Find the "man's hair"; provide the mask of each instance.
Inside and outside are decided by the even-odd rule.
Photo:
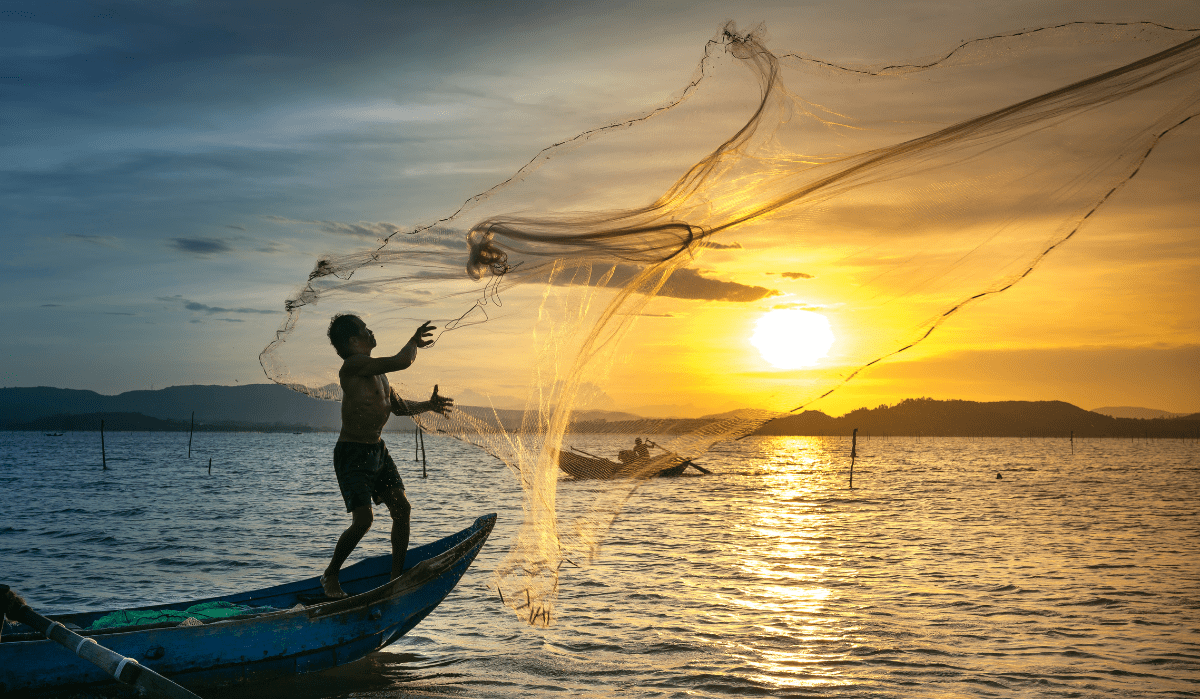
[[[347,345],[350,339],[358,335],[361,327],[353,321],[363,322],[358,316],[350,313],[336,314],[332,319],[328,329],[328,337],[339,356],[346,359],[348,350]]]

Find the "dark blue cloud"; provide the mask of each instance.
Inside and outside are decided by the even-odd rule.
[[[172,303],[181,303],[186,310],[197,312],[202,312],[210,315],[217,314],[275,314],[279,311],[264,310],[251,308],[227,308],[212,306],[189,300],[180,296],[175,296],[171,297],[161,297],[156,300]]]
[[[175,238],[171,240],[172,246],[181,251],[198,255],[205,255],[232,252],[233,248],[229,243],[221,239],[201,238]]]

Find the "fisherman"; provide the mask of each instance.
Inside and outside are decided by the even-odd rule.
[[[639,459],[648,459],[650,455],[649,449],[640,437],[635,439],[634,455]]]
[[[322,590],[331,598],[346,598],[338,577],[340,568],[370,527],[373,521],[372,502],[386,504],[392,517],[392,555],[391,580],[402,576],[409,537],[410,506],[398,471],[381,438],[381,432],[390,415],[413,415],[430,411],[446,416],[453,407],[453,400],[439,395],[435,384],[430,401],[406,403],[390,386],[386,373],[407,369],[416,360],[417,350],[434,344],[429,337],[436,328],[426,321],[395,356],[374,358],[371,354],[376,345],[375,337],[362,319],[353,314],[338,314],[332,319],[328,331],[330,342],[344,362],[338,374],[342,393],[342,427],[334,452],[334,468],[347,511],[352,514],[352,523],[339,538],[331,561],[321,578]]]

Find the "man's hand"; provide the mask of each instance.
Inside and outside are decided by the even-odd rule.
[[[419,348],[424,348],[433,344],[434,340],[429,338],[437,328],[431,325],[431,321],[427,321],[420,326],[409,341],[409,343]]]
[[[436,412],[443,416],[448,416],[453,407],[453,399],[438,395],[438,386],[435,385],[429,404],[431,412]]]
[[[398,416],[411,416],[426,412],[435,412],[447,417],[453,408],[453,399],[438,395],[438,386],[435,385],[430,401],[410,404],[400,398],[393,387],[390,398],[392,413]]]

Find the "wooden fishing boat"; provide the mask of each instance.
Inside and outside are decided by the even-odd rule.
[[[692,464],[691,460],[672,454],[659,455],[652,458],[635,459],[625,463],[619,463],[603,458],[567,451],[559,451],[558,462],[561,470],[576,479],[605,479],[668,477],[680,476],[688,466]]]
[[[199,603],[224,601],[240,605],[275,608],[279,611],[231,617],[184,626],[176,622],[87,631],[94,621],[109,613],[104,611],[54,615],[49,618],[185,686],[194,688],[218,686],[317,671],[349,663],[396,641],[432,611],[455,586],[483,546],[494,525],[496,514],[479,517],[471,526],[444,539],[408,550],[405,575],[390,582],[390,555],[374,556],[341,570],[342,588],[352,596],[337,601],[325,598],[317,577],[254,591],[207,599],[143,607],[133,610],[184,610]],[[113,683],[110,675],[25,626],[9,620],[0,634],[0,694],[55,688],[73,688]]]

